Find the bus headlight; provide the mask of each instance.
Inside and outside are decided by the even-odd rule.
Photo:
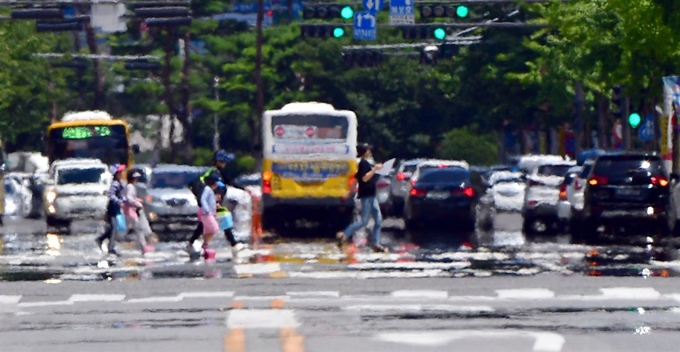
[[[52,190],[49,190],[46,195],[46,199],[48,203],[53,203],[55,200],[57,196],[57,195],[56,191]]]

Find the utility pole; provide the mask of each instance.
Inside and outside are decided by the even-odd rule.
[[[163,70],[162,79],[165,90],[164,100],[168,109],[169,119],[169,126],[170,132],[168,137],[171,151],[171,160],[174,161],[176,154],[173,144],[173,135],[174,133],[173,129],[176,112],[171,84],[171,62],[173,51],[173,43],[174,31],[172,27],[166,27],[165,44],[164,48],[165,54],[164,66]],[[160,119],[162,129],[163,123],[162,115]]]
[[[621,99],[623,100],[623,105],[621,108],[622,124],[623,138],[624,150],[629,151],[632,149],[631,134],[631,127],[627,120],[629,115],[629,101],[630,103],[629,97],[625,96]]]
[[[261,120],[264,112],[264,89],[261,76],[262,58],[263,32],[264,9],[263,0],[258,0],[258,7],[256,27],[257,32],[256,43],[256,58],[254,75],[257,93],[256,94],[256,107],[255,116],[251,124],[252,132],[252,144],[253,150],[256,154],[256,160],[261,160],[260,133]]]
[[[575,114],[574,126],[575,138],[575,150],[574,152],[577,157],[581,150],[581,149],[584,132],[583,123],[583,113],[585,101],[583,86],[583,82],[578,81],[575,86],[575,98],[574,102]]]
[[[214,130],[213,143],[213,150],[219,150],[219,141],[220,137],[217,111],[215,111],[213,115],[213,126]],[[214,80],[213,90],[214,89],[215,100],[219,103],[219,78],[215,75]]]

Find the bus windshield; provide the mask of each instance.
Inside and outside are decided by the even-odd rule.
[[[341,140],[344,141],[347,139],[349,123],[347,117],[335,115],[309,115],[305,114],[299,115],[290,114],[286,115],[273,116],[271,123],[271,133],[275,140],[296,142],[297,141],[310,141],[329,142]]]
[[[96,158],[109,165],[116,164],[127,164],[129,155],[128,142],[125,126],[121,125],[92,125],[72,126],[52,129],[49,134],[48,139],[49,155],[50,161],[67,159],[72,158]]]

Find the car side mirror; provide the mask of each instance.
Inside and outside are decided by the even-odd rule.
[[[133,144],[132,147],[132,152],[135,154],[139,154],[140,152],[140,146],[137,144]]]

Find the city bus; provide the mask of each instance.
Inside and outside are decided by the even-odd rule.
[[[92,158],[99,159],[108,165],[119,164],[134,165],[134,154],[138,152],[138,146],[130,145],[129,125],[124,120],[112,118],[108,113],[101,111],[83,111],[81,112],[70,112],[65,114],[61,121],[52,123],[48,128],[46,138],[49,162],[73,158]]]
[[[337,110],[330,104],[314,102],[288,103],[279,110],[265,111],[262,122],[263,159],[262,170],[262,204],[263,208],[262,225],[265,230],[279,230],[294,226],[297,220],[307,220],[339,230],[348,225],[353,220],[354,202],[353,197],[343,198],[354,186],[354,176],[357,171],[356,149],[357,145],[357,117],[353,111]]]

